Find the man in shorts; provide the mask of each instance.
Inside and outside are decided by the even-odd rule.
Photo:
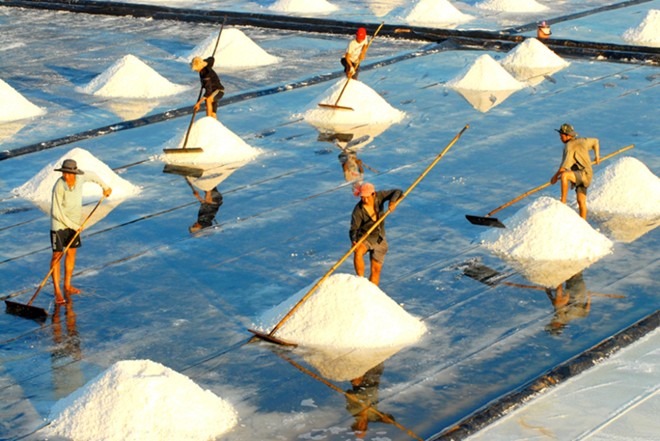
[[[195,111],[199,110],[202,102],[205,102],[207,116],[216,117],[219,100],[224,96],[225,90],[218,75],[213,69],[215,58],[212,56],[205,59],[198,57],[194,57],[191,62],[191,69],[199,73],[201,86],[204,90],[204,94],[200,98],[194,106]]]
[[[360,186],[358,194],[362,200],[354,206],[349,234],[353,247],[385,212],[384,204],[388,200],[388,211],[394,211],[397,203],[403,192],[399,189],[385,190],[376,192],[372,183],[365,183]],[[363,277],[365,269],[364,256],[369,251],[371,269],[369,280],[376,285],[379,285],[380,274],[388,246],[385,233],[385,225],[382,221],[354,251],[354,265],[357,276]]]
[[[75,159],[65,159],[61,167],[54,170],[62,173],[62,177],[56,181],[52,193],[51,216],[51,230],[50,234],[53,253],[51,263],[53,284],[56,304],[62,304],[67,303],[60,288],[60,262],[64,257],[65,265],[64,293],[67,297],[71,295],[81,293],[78,289],[72,286],[71,281],[76,259],[76,250],[81,244],[80,235],[76,236],[77,232],[81,227],[83,186],[87,182],[93,182],[102,187],[104,196],[108,197],[112,191],[95,173],[91,172],[86,173],[78,168]],[[63,257],[63,251],[71,242],[71,244]]]
[[[593,177],[593,173],[589,151],[593,150],[595,154],[595,163],[599,164],[600,160],[599,145],[599,140],[595,138],[584,138],[578,137],[572,125],[568,124],[564,124],[558,129],[554,129],[560,134],[560,138],[564,145],[562,162],[558,170],[553,176],[550,181],[553,186],[557,181],[561,181],[561,202],[566,204],[569,182],[575,187],[580,216],[584,219],[587,220],[587,190]]]
[[[347,78],[358,80],[359,66],[360,62],[364,59],[367,47],[367,41],[366,37],[367,33],[366,28],[362,27],[357,30],[355,38],[350,41],[347,47],[344,57],[342,57],[340,61],[344,68]]]

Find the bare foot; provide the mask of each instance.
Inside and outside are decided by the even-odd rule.
[[[65,287],[65,292],[67,295],[71,295],[80,294],[81,292],[80,290],[72,286],[68,286],[70,287]]]
[[[61,295],[59,296],[56,295],[55,297],[55,301],[56,305],[61,305],[66,304],[66,301]]]

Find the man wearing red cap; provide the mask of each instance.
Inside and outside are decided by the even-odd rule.
[[[359,63],[364,59],[367,47],[367,41],[366,37],[367,33],[365,27],[360,27],[357,31],[354,39],[348,44],[345,55],[341,60],[341,63],[344,67],[347,78],[358,80]]]
[[[362,198],[354,207],[349,234],[352,243],[354,246],[378,220],[385,212],[384,203],[388,201],[388,211],[394,211],[397,203],[403,192],[399,189],[385,190],[376,192],[372,183],[365,183],[360,186],[358,195]],[[355,250],[354,255],[354,265],[357,276],[363,277],[365,269],[364,256],[369,251],[371,270],[369,280],[376,285],[379,285],[380,274],[388,246],[386,238],[384,222],[381,222]]]

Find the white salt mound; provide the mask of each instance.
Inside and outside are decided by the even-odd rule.
[[[77,163],[78,168],[84,171],[89,170],[97,174],[113,190],[108,200],[117,200],[137,195],[141,188],[132,184],[115,173],[111,168],[84,149],[77,147],[71,150],[55,161],[45,166],[32,178],[21,186],[13,189],[12,193],[29,200],[38,205],[49,206],[52,196],[52,190],[56,181],[63,175],[53,170],[61,166],[64,159],[74,159]],[[102,194],[102,188],[94,184],[88,184],[83,187],[83,198],[98,200]]]
[[[39,116],[45,114],[46,111],[33,104],[14,89],[7,83],[0,78],[0,122],[6,122],[19,120]]]
[[[524,83],[518,81],[512,76],[496,61],[489,54],[485,54],[478,57],[475,61],[467,70],[460,74],[455,78],[446,83],[446,86],[455,89],[492,91],[501,90],[518,90],[526,87]]]
[[[606,168],[595,174],[589,190],[588,203],[589,210],[599,214],[626,215],[632,217],[653,217],[660,216],[660,179],[648,169],[645,164],[633,157],[624,157],[611,164]]]
[[[123,98],[153,98],[169,96],[188,90],[188,86],[173,84],[135,56],[129,54],[119,60],[85,86],[78,89],[82,92],[104,97]]]
[[[350,107],[354,110],[342,110],[320,107],[318,103],[335,104],[347,79],[341,79],[311,102],[303,113],[304,120],[318,128],[337,129],[344,127],[353,127],[364,124],[391,124],[401,121],[406,114],[394,108],[372,89],[365,84],[357,80],[350,80],[338,104],[340,106]]]
[[[447,26],[456,25],[467,22],[474,19],[472,15],[465,14],[460,11],[447,0],[419,0],[405,17],[405,19],[408,23],[420,25],[442,25]]]
[[[279,62],[279,58],[269,54],[239,29],[235,28],[225,28],[222,33],[217,50],[213,53],[217,39],[217,35],[210,35],[190,52],[186,58],[187,63],[197,56],[202,58],[206,58],[213,55],[216,60],[213,68],[218,71],[257,67],[274,64]]]
[[[548,10],[549,8],[533,0],[488,0],[474,5],[478,8],[489,10],[513,13],[526,12],[539,12]]]
[[[338,10],[338,7],[325,0],[279,0],[268,8],[273,11],[283,12],[306,13],[323,13],[332,12]]]
[[[162,365],[148,360],[119,361],[92,380],[83,387],[55,404],[49,415],[50,424],[45,430],[53,436],[61,436],[80,441],[155,441],[170,440],[205,441],[214,439],[232,429],[237,423],[237,414],[231,405],[208,390],[203,390],[189,378]]]
[[[494,228],[482,233],[480,237],[482,245],[498,255],[515,260],[529,261],[534,260],[554,261],[563,260],[583,260],[594,261],[611,252],[613,244],[608,238],[595,230],[572,209],[558,200],[548,197],[542,197],[520,210],[510,218],[503,221],[507,228],[502,229]]]
[[[506,55],[499,63],[505,68],[514,67],[541,68],[550,68],[565,67],[570,64],[557,55],[544,44],[535,38],[527,38],[524,42],[519,44]]]
[[[324,282],[275,333],[276,337],[302,346],[338,349],[371,349],[391,347],[402,347],[417,342],[426,331],[426,326],[418,319],[410,315],[368,279],[348,274],[336,274],[327,278]],[[268,333],[314,285],[310,285],[277,306],[263,314],[255,322],[255,329]]]
[[[182,154],[176,153],[164,155],[163,160],[169,163],[203,163],[210,164],[229,163],[251,159],[259,154],[260,150],[250,146],[238,136],[213,117],[203,117],[195,122],[191,129],[186,147],[198,147],[203,149],[203,153],[188,153]],[[185,138],[185,133],[171,140],[167,145],[172,145],[176,148],[182,148]]]
[[[641,24],[634,28],[626,30],[622,36],[625,41],[635,44],[656,47],[660,47],[660,10],[653,9],[648,11],[648,12]]]

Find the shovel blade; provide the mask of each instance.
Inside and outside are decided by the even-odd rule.
[[[342,106],[332,104],[322,103],[317,104],[321,107],[326,108],[341,110],[348,110],[352,111],[354,110],[352,107]]]
[[[502,228],[506,228],[504,224],[496,218],[476,216],[472,215],[465,215],[466,219],[471,223],[475,225],[479,225],[484,226]]]
[[[253,334],[254,334],[255,338],[261,339],[269,342],[277,344],[283,346],[290,346],[294,347],[298,345],[294,343],[287,342],[271,335],[260,332],[252,329],[247,330]]]
[[[6,308],[7,313],[25,318],[31,319],[43,322],[47,319],[48,313],[45,309],[15,302],[7,300],[5,300]]]
[[[163,173],[173,174],[190,177],[197,178],[202,177],[204,170],[199,168],[193,167],[170,164],[166,164],[163,169]]]
[[[197,148],[193,147],[191,148],[167,148],[163,149],[164,153],[169,154],[179,154],[198,153],[203,153],[203,149],[201,148]]]

